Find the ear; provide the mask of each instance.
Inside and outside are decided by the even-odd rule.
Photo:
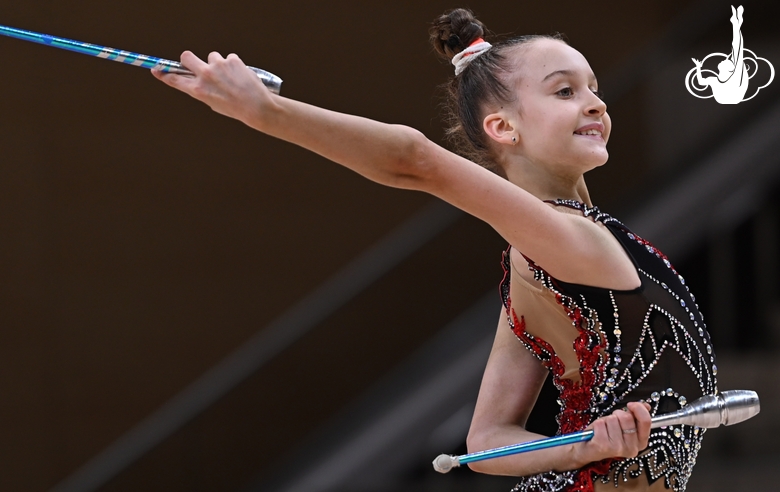
[[[483,129],[491,139],[500,144],[513,145],[519,140],[519,136],[515,130],[515,126],[510,118],[502,111],[490,114],[485,117],[483,121]]]

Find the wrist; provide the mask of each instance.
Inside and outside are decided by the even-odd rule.
[[[567,445],[565,454],[566,458],[563,469],[558,471],[575,470],[583,467],[592,461],[584,455],[584,442]]]
[[[254,99],[250,109],[247,110],[245,115],[240,119],[243,123],[259,131],[268,134],[274,127],[278,128],[278,121],[281,117],[282,109],[278,102],[281,96],[269,93],[261,95]]]

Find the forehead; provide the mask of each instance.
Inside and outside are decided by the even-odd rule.
[[[579,76],[589,79],[595,79],[592,69],[583,55],[578,51],[561,41],[550,39],[538,39],[526,45],[520,45],[513,55],[515,59],[514,63],[517,70],[517,75],[527,83],[542,83],[555,77],[557,74]]]

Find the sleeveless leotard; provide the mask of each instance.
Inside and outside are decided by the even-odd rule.
[[[554,383],[559,392],[558,434],[581,431],[596,419],[624,407],[630,400],[650,403],[652,415],[675,411],[701,396],[717,394],[717,368],[710,338],[693,295],[665,255],[647,241],[628,230],[622,223],[593,207],[571,200],[557,200],[550,203],[579,210],[586,217],[604,224],[619,242],[634,263],[642,284],[634,290],[615,290],[568,283],[555,279],[526,257],[535,278],[555,300],[579,334],[572,343],[579,362],[579,381],[562,377],[567,369],[553,348],[540,333],[545,327],[536,327],[534,336],[527,331],[523,317],[518,318],[511,306],[510,291],[510,249],[504,253],[503,265],[505,273],[500,290],[511,328],[519,340],[551,371]],[[651,430],[648,447],[635,458],[605,460],[574,471],[545,473],[521,478],[513,492],[591,492],[595,479],[607,483],[645,475],[651,484],[662,478],[666,487],[678,492],[684,491],[696,459],[705,429],[683,425]]]

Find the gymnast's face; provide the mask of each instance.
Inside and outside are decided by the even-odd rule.
[[[554,172],[569,174],[581,174],[606,162],[608,157],[606,146],[611,131],[611,122],[606,110],[606,105],[597,94],[598,88],[595,76],[583,55],[563,42],[549,39],[540,39],[514,49],[512,63],[515,68],[513,86],[518,97],[512,107],[507,107],[505,113],[512,128],[517,134],[517,142],[509,151],[518,153],[533,162],[540,163],[553,168]]]

